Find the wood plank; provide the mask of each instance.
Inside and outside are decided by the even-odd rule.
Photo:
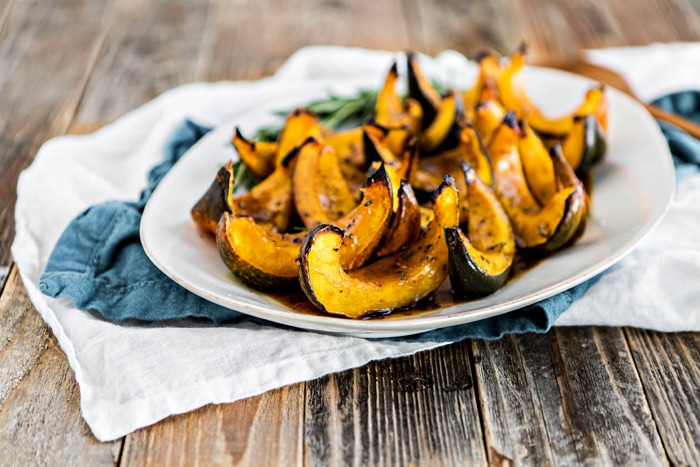
[[[700,0],[689,0],[690,6],[694,9],[696,14],[700,15]]]
[[[486,459],[474,389],[468,343],[461,343],[408,357],[371,363],[361,368],[335,374],[307,383],[305,431],[305,465],[486,465]]]
[[[481,406],[490,462],[535,465],[549,464],[564,465],[589,463],[619,465],[666,465],[667,459],[622,331],[618,329],[574,328],[558,328],[545,335],[510,336],[495,342],[474,341],[474,353],[481,358],[477,370]]]
[[[269,0],[241,3],[232,8],[229,0],[214,0],[204,47],[197,74],[198,79],[211,81],[224,80],[255,79],[272,74],[289,56],[300,48],[309,45],[341,45],[390,50],[402,50],[410,47],[406,24],[402,15],[399,0],[376,2],[355,2],[348,0],[339,0],[331,2],[318,0]],[[264,18],[265,34],[260,34],[261,18]],[[273,15],[267,13],[275,10]]]
[[[78,104],[103,31],[101,27],[104,13],[104,1],[72,0],[60,0],[49,2],[37,1],[16,1],[7,3],[3,13],[0,46],[0,106],[3,110],[3,116],[0,120],[0,211],[0,287],[6,277],[11,263],[10,246],[14,237],[14,206],[16,199],[16,184],[19,174],[32,160],[39,146],[47,139],[65,132]]]
[[[626,333],[636,366],[667,454],[673,465],[700,465],[700,333],[685,333],[671,334],[632,329],[627,329]]]
[[[640,2],[633,0],[610,2],[610,7],[618,19],[625,45],[643,45],[652,42],[694,41],[700,40],[700,16],[687,0],[647,0]],[[644,27],[639,26],[644,23]]]
[[[525,40],[532,46],[532,52],[537,53],[561,55],[571,54],[581,49],[618,46],[623,45],[622,33],[617,18],[610,8],[610,2],[603,0],[568,0],[564,1],[550,0],[539,1],[533,0],[528,0],[519,3],[520,14],[528,17],[526,22],[528,29]]]
[[[454,0],[448,2],[437,0],[422,2],[404,0],[403,5],[410,27],[411,37],[415,50],[430,55],[435,55],[446,49],[453,49],[471,57],[488,47],[506,55],[515,48],[523,38],[522,25],[507,0],[481,0],[466,2]]]
[[[99,466],[116,464],[122,442],[99,443],[92,435],[81,416],[78,388],[66,358],[49,329],[34,309],[25,291],[17,272],[13,266],[5,290],[0,298],[0,362],[0,465],[89,465]]]
[[[86,87],[80,107],[73,123],[79,126],[92,126],[112,121],[166,91],[175,87],[195,80],[197,59],[200,53],[209,10],[208,3],[195,0],[164,0],[145,2],[126,0],[114,0],[109,21],[105,26],[108,31],[99,55],[97,63]]]
[[[135,465],[201,466],[216,465],[256,466],[261,465],[300,465],[302,457],[303,409],[304,385],[300,384],[273,391],[232,404],[207,406],[191,413],[171,417],[152,427],[138,431],[127,437],[120,465],[130,466]]]

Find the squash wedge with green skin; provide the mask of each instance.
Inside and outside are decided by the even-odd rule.
[[[607,148],[607,142],[604,130],[594,115],[591,114],[584,117],[578,117],[574,119],[573,127],[567,136],[562,141],[562,147],[563,155],[576,172],[583,173],[602,160]]]
[[[277,143],[271,142],[256,142],[248,140],[243,135],[237,126],[233,135],[231,141],[241,160],[257,180],[263,180],[273,172],[275,168],[276,162]]]
[[[204,230],[211,233],[215,233],[217,224],[224,212],[231,212],[227,199],[228,195],[232,190],[234,176],[232,172],[233,163],[230,159],[225,165],[220,168],[211,184],[202,196],[191,209],[191,216],[196,224]]]
[[[575,187],[583,195],[570,198],[570,203],[581,203],[579,208],[575,207],[569,210],[575,217],[569,221],[573,226],[577,226],[575,232],[566,239],[562,239],[562,247],[572,243],[583,235],[591,212],[591,202],[583,184],[577,176],[575,172],[564,156],[561,146],[557,144],[550,149],[550,155],[553,165],[557,184],[563,189],[571,187]],[[556,239],[552,240],[556,243]]]
[[[233,196],[232,186],[228,193],[229,212],[234,215],[249,216],[258,222],[277,232],[284,232],[288,228],[294,207],[292,193],[292,178],[290,169],[298,155],[298,149],[294,148],[281,162],[270,175],[248,192]]]
[[[277,290],[295,287],[298,283],[298,268],[296,261],[302,241],[307,232],[291,234],[277,233],[256,222],[252,217],[239,215],[235,216],[225,213],[218,224],[216,234],[217,244],[221,258],[231,272],[238,278],[247,285],[258,290]]]
[[[468,199],[469,211],[466,234],[460,225],[446,226],[444,230],[449,253],[449,278],[454,295],[460,298],[477,298],[493,293],[503,285],[507,279],[514,259],[516,248],[513,232],[507,215],[491,188],[484,184],[473,169],[465,164],[464,169],[467,189],[465,195]]]
[[[349,272],[345,271],[340,261],[340,252],[342,245],[343,231],[331,225],[319,225],[307,236],[301,248],[299,269],[301,288],[313,304],[326,313],[357,319],[378,313],[387,313],[413,305],[426,297],[440,286],[446,278],[448,257],[443,227],[457,222],[457,191],[453,182],[447,177],[448,181],[437,191],[432,203],[436,218],[411,245],[391,255]]]
[[[291,233],[275,233],[248,216],[234,216],[224,213],[217,227],[216,236],[220,256],[230,271],[243,282],[257,290],[276,290],[297,286],[299,269],[297,263],[301,244],[308,231]],[[382,166],[377,172],[368,178],[367,184],[363,189],[363,201],[347,215],[336,222],[345,229],[341,240],[342,248],[339,260],[343,267],[349,270],[359,267],[369,260],[385,234],[390,221],[392,210],[391,184]]]
[[[586,209],[585,194],[582,183],[577,178],[561,184],[558,190],[545,206],[540,205],[530,191],[525,177],[519,152],[520,131],[514,112],[509,112],[496,133],[488,149],[492,159],[495,179],[494,188],[495,193],[508,215],[519,247],[536,250],[553,251],[562,247],[574,237],[581,221],[581,211]]]
[[[310,137],[300,146],[292,177],[293,202],[300,219],[308,229],[324,223],[333,223],[351,211],[356,206],[356,200],[343,177],[338,158],[333,148],[322,143],[314,137]]]

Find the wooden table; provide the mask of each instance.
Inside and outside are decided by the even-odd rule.
[[[58,135],[92,131],[177,85],[195,81],[258,78],[272,73],[297,48],[314,43],[437,53],[449,47],[471,56],[486,45],[506,54],[525,38],[534,53],[571,54],[582,48],[700,40],[700,0],[583,0],[359,1],[133,0],[0,0],[0,291],[0,465],[108,465],[469,464],[700,464],[700,333],[668,334],[623,328],[557,328],[546,334],[504,338],[496,342],[467,341],[409,357],[384,361],[273,391],[235,403],[208,407],[168,419],[111,443],[97,442],[80,415],[79,390],[63,351],[28,299],[9,252],[14,233],[13,210],[17,177],[45,140]]]

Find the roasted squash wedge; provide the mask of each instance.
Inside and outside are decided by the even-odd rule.
[[[298,155],[298,148],[294,148],[281,162],[272,173],[260,183],[256,185],[248,192],[234,196],[232,187],[228,192],[228,199],[229,211],[234,215],[250,216],[257,222],[267,225],[271,229],[278,232],[286,231],[292,215],[293,208],[291,168]]]
[[[444,230],[449,253],[449,274],[451,286],[455,296],[462,298],[478,298],[492,293],[502,286],[507,279],[514,259],[516,248],[513,232],[507,215],[491,188],[484,184],[472,168],[465,164],[464,173],[467,189],[463,196],[468,198],[469,212],[466,224],[461,225],[446,226]]]
[[[300,219],[307,228],[312,228],[323,223],[331,223],[349,213],[356,205],[355,199],[343,177],[338,158],[333,148],[322,143],[314,137],[310,137],[301,145],[292,177],[293,201]]]
[[[562,141],[562,147],[563,155],[569,163],[577,172],[582,173],[586,171],[599,162],[603,157],[606,151],[607,146],[607,142],[604,130],[595,115],[590,114],[583,117],[578,117],[574,119],[573,127],[567,136]]]
[[[300,254],[300,282],[303,290],[312,303],[324,312],[358,319],[374,314],[386,313],[410,306],[423,299],[438,288],[447,277],[447,245],[444,239],[443,226],[457,223],[457,191],[452,180],[448,180],[436,193],[433,203],[435,219],[427,229],[408,247],[362,268],[346,272],[340,263],[340,251],[342,247],[343,230],[330,225],[319,225],[305,238]]]
[[[564,138],[573,130],[575,119],[591,115],[596,119],[603,130],[607,127],[607,101],[604,86],[598,84],[587,91],[581,104],[571,112],[562,116],[553,118],[546,116],[530,98],[527,91],[523,72],[526,64],[526,56],[524,47],[522,47],[511,55],[500,76],[498,82],[499,97],[506,108],[515,111],[519,117],[527,121],[532,128],[539,133],[551,137]]]
[[[455,91],[451,91],[441,99],[439,108],[431,124],[424,128],[420,135],[419,140],[422,155],[426,156],[430,154],[450,149],[458,145],[460,141],[460,124],[463,118],[463,105],[461,95]]]
[[[408,93],[409,97],[416,100],[420,105],[422,112],[422,128],[426,128],[431,125],[437,114],[441,104],[441,97],[432,84],[424,75],[418,62],[417,56],[411,52],[406,55],[407,63]]]
[[[466,123],[461,130],[460,138],[466,154],[465,160],[476,172],[479,177],[487,185],[492,186],[493,182],[493,169],[491,159],[486,146],[483,141],[479,133],[472,124]]]
[[[421,229],[421,214],[418,202],[411,186],[406,179],[399,180],[399,187],[396,191],[396,200],[393,214],[385,235],[379,247],[375,253],[375,257],[382,257],[393,253],[415,240]]]
[[[404,103],[396,88],[398,80],[398,70],[397,63],[394,62],[387,74],[383,85],[377,95],[374,113],[374,118],[379,124],[387,126],[402,121],[406,115]]]
[[[540,138],[529,126],[526,122],[522,121],[520,126],[521,132],[519,143],[519,148],[524,174],[530,190],[534,196],[541,205],[546,205],[557,190],[553,163],[548,150],[543,142]]]
[[[415,188],[431,193],[439,186],[445,174],[450,174],[458,181],[461,177],[461,163],[466,162],[474,168],[485,183],[491,185],[493,180],[491,162],[488,152],[475,128],[468,123],[461,126],[459,137],[460,141],[458,146],[452,149],[444,151],[432,156],[419,158],[413,182]]]
[[[225,213],[218,224],[216,232],[217,245],[221,258],[231,272],[243,282],[249,286],[259,290],[277,290],[289,288],[298,284],[298,267],[296,262],[301,244],[306,233],[285,234],[274,232],[255,221],[252,217],[239,215],[235,216]]]
[[[314,137],[320,140],[323,139],[322,128],[315,115],[304,108],[298,108],[288,114],[279,136],[276,158],[276,164],[280,164],[283,159],[296,147],[300,146],[308,137]]]
[[[495,132],[498,128],[505,117],[506,111],[504,107],[495,99],[489,99],[478,102],[474,112],[475,118],[474,125],[481,137],[484,144],[488,146]]]
[[[344,230],[344,234],[340,254],[341,265],[346,269],[351,270],[360,267],[370,260],[389,228],[393,212],[393,190],[389,176],[383,164],[379,169],[368,177],[366,185],[362,190],[363,197],[358,206],[346,216],[342,218],[335,224]]]
[[[249,286],[261,290],[272,290],[294,286],[298,283],[298,266],[296,262],[302,241],[309,231],[290,233],[276,233],[248,216],[233,216],[225,213],[218,224],[216,234],[218,248],[222,259],[232,273]],[[363,200],[358,206],[336,223],[345,229],[339,259],[343,267],[349,270],[359,267],[368,261],[384,236],[390,222],[392,211],[391,185],[384,168],[380,167],[368,180],[363,190]]]
[[[413,182],[419,154],[418,149],[417,140],[415,137],[406,141],[402,144],[401,152],[396,153],[389,147],[388,142],[389,136],[395,131],[383,127],[372,121],[363,124],[363,136],[365,156],[367,160],[370,164],[381,162],[393,167],[397,172],[399,177]],[[405,134],[404,138],[410,137],[410,134]]]
[[[241,160],[257,180],[263,180],[274,171],[276,163],[276,155],[278,146],[276,142],[256,142],[248,140],[243,135],[237,126],[233,135],[231,141]]]
[[[224,212],[230,212],[230,210],[227,198],[233,187],[234,177],[232,170],[233,165],[230,159],[226,164],[219,169],[214,179],[208,188],[202,196],[191,209],[191,216],[195,223],[202,229],[211,233],[215,233],[217,224]]]
[[[582,183],[576,179],[571,179],[561,185],[546,205],[541,206],[530,191],[525,177],[519,152],[520,129],[515,114],[510,111],[496,133],[488,149],[492,159],[495,179],[494,188],[496,194],[508,215],[519,247],[547,251],[557,250],[569,242],[577,233],[582,216],[580,210],[585,210],[585,194]]]

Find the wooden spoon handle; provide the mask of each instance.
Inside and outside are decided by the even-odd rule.
[[[665,121],[674,125],[685,131],[696,138],[700,139],[700,126],[692,121],[674,114],[652,104],[644,104],[647,110],[657,119]]]

